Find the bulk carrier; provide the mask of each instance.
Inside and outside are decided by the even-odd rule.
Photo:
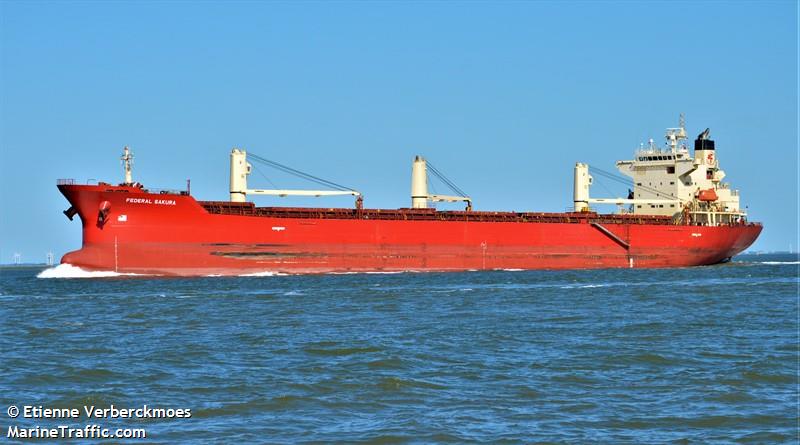
[[[642,268],[698,266],[725,262],[751,245],[762,231],[761,224],[748,222],[739,202],[739,193],[726,183],[708,129],[695,139],[693,154],[685,145],[686,133],[682,117],[680,127],[667,129],[665,148],[651,142],[637,151],[633,160],[617,161],[616,168],[633,181],[627,198],[591,198],[590,189],[593,179],[587,164],[577,163],[574,168],[573,208],[563,213],[473,211],[471,199],[462,193],[452,196],[429,194],[427,171],[442,175],[419,155],[412,163],[411,207],[398,209],[364,209],[361,193],[250,154],[250,157],[331,187],[335,190],[264,190],[248,188],[248,152],[234,148],[230,155],[230,201],[198,201],[187,191],[152,191],[132,180],[132,155],[126,146],[122,158],[126,180],[117,186],[107,183],[80,185],[73,180],[58,180],[58,188],[72,206],[64,212],[71,221],[76,214],[82,223],[83,239],[81,249],[65,254],[61,262],[89,270],[180,276],[239,275],[266,273],[301,273],[489,270],[494,269]],[[355,196],[355,208],[315,208],[259,207],[247,201],[248,195],[298,196],[328,196],[346,194]],[[464,211],[442,211],[429,207],[431,202],[466,202]],[[598,214],[591,205],[616,204],[616,213]]]

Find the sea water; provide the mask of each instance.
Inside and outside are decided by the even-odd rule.
[[[664,269],[313,275],[214,277],[186,279],[89,273],[68,268],[0,268],[0,425],[4,438],[10,426],[33,428],[59,425],[145,428],[148,443],[402,442],[725,443],[798,443],[798,259],[796,255],[749,255],[718,266]],[[7,406],[71,409],[156,408],[191,410],[190,418],[102,418],[48,419],[7,416]],[[58,440],[54,442],[98,443],[97,439]]]

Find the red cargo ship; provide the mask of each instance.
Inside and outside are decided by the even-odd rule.
[[[491,270],[495,269],[538,269],[706,266],[728,260],[752,244],[763,228],[760,224],[747,222],[739,206],[739,193],[720,181],[725,174],[718,167],[713,144],[706,131],[697,138],[693,157],[681,142],[686,133],[682,126],[667,131],[668,146],[663,150],[652,145],[639,151],[634,160],[616,163],[621,172],[634,177],[634,188],[626,199],[593,199],[588,196],[592,179],[586,164],[575,164],[574,211],[563,213],[530,213],[473,211],[469,197],[427,194],[427,170],[440,174],[418,156],[412,168],[412,209],[363,209],[360,193],[308,175],[304,175],[339,190],[250,190],[246,181],[250,168],[244,151],[234,149],[231,154],[231,202],[197,201],[187,192],[151,192],[131,179],[131,154],[124,149],[125,183],[119,184],[76,185],[72,180],[59,180],[58,188],[72,206],[65,213],[70,219],[77,214],[83,226],[83,248],[66,254],[61,261],[84,269],[146,274],[196,276],[271,273],[298,273]],[[357,197],[355,209],[258,207],[244,199],[249,194],[322,196],[348,193]],[[441,211],[427,207],[430,201],[467,201],[465,211]],[[620,207],[617,214],[597,214],[588,204],[614,204]]]

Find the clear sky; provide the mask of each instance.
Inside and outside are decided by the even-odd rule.
[[[122,181],[119,158],[123,145],[131,146],[136,156],[134,178],[152,188],[182,188],[191,177],[193,196],[207,200],[227,200],[228,154],[233,145],[363,191],[367,207],[409,207],[410,164],[414,154],[423,154],[473,197],[476,210],[562,211],[572,204],[572,167],[577,160],[611,171],[617,159],[630,159],[638,145],[651,137],[662,144],[664,128],[675,126],[682,111],[692,138],[708,126],[717,142],[718,158],[754,220],[766,224],[754,250],[798,249],[798,88],[797,3],[793,1],[630,2],[21,2],[0,1],[1,68],[0,91],[0,262],[8,263],[16,251],[27,261],[43,261],[48,249],[59,255],[81,247],[80,223],[60,213],[69,206],[55,187],[57,177]],[[293,201],[257,196],[259,205],[287,204],[352,206],[351,198]],[[597,178],[593,196],[624,195],[625,189]],[[282,188],[301,185],[263,168],[271,181]],[[270,184],[254,173],[251,185],[269,188]]]

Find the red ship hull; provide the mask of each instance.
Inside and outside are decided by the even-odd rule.
[[[239,275],[265,272],[296,273],[490,270],[495,269],[551,269],[677,267],[715,264],[735,256],[753,243],[763,228],[756,223],[711,227],[673,224],[668,218],[574,213],[555,214],[488,212],[447,212],[404,210],[298,209],[256,208],[250,203],[239,204],[199,202],[187,194],[156,194],[128,186],[63,184],[58,187],[81,218],[83,229],[83,247],[62,257],[62,262],[90,270],[107,270],[130,273],[191,276],[214,275]]]

